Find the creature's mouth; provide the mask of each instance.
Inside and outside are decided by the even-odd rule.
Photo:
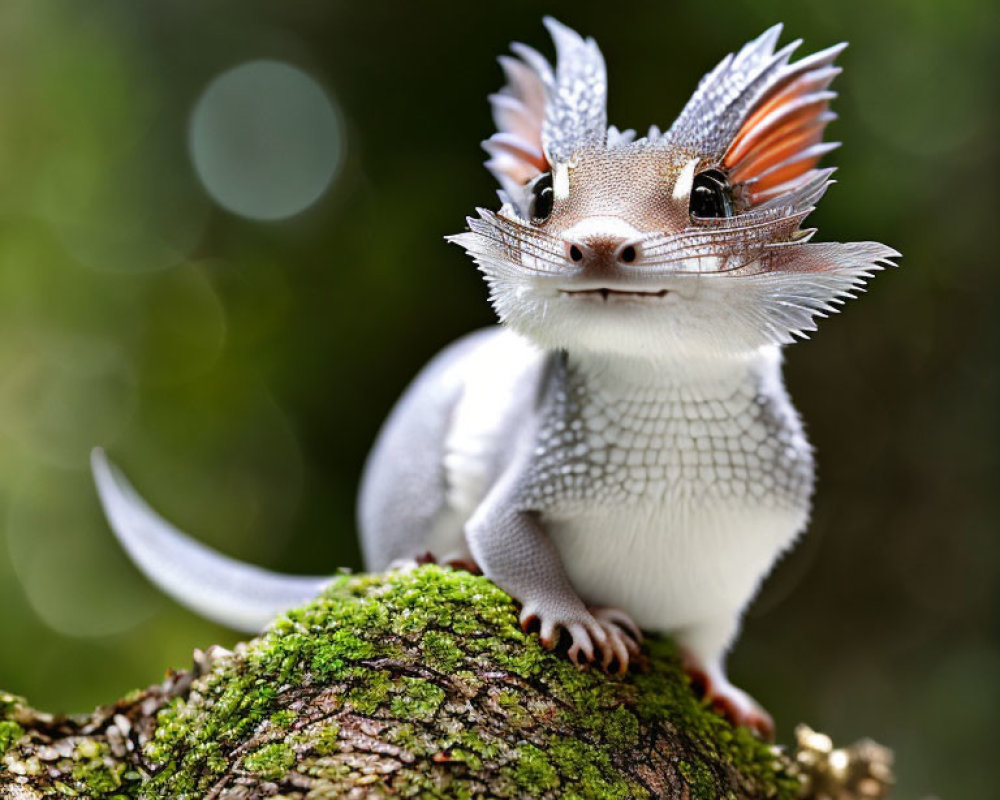
[[[561,289],[560,294],[571,296],[599,298],[604,301],[615,298],[647,300],[666,297],[671,291],[666,289],[650,291],[634,290],[630,291],[606,288],[598,288],[594,289],[574,290]]]

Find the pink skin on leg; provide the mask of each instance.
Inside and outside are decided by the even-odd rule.
[[[774,722],[770,715],[749,695],[731,683],[719,665],[707,665],[691,655],[689,651],[683,651],[682,656],[683,667],[696,688],[701,691],[702,697],[710,702],[711,706],[735,725],[747,727],[767,741],[774,741]]]

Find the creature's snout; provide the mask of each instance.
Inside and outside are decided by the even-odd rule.
[[[614,272],[619,266],[636,264],[641,258],[641,238],[636,230],[626,223],[616,219],[603,219],[597,218],[575,225],[563,234],[564,253],[567,260],[581,267],[584,272],[597,274],[610,271]]]
[[[594,237],[587,239],[564,239],[565,257],[570,261],[580,265],[587,271],[599,271],[604,267],[635,263],[639,259],[640,245],[637,240],[612,237]]]

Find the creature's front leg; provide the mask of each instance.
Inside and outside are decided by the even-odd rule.
[[[766,739],[773,739],[774,725],[772,718],[751,696],[731,683],[726,674],[724,663],[726,650],[736,635],[739,625],[739,612],[735,612],[677,632],[675,638],[681,650],[684,667],[696,688],[702,692],[704,699],[736,725],[746,726]]]
[[[516,478],[509,474],[492,490],[467,524],[466,533],[473,556],[483,573],[522,604],[521,623],[526,630],[533,622],[539,623],[541,642],[552,649],[559,640],[560,630],[565,630],[570,636],[569,656],[574,663],[589,662],[598,658],[606,669],[616,660],[621,672],[627,669],[631,656],[637,655],[641,634],[628,615],[615,609],[588,609],[572,586],[556,551],[543,530],[536,513],[517,509],[514,490]]]

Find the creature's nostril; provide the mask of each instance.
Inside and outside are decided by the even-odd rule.
[[[620,255],[620,260],[625,263],[630,263],[634,262],[637,256],[636,249],[634,246],[630,245],[623,249]]]
[[[574,262],[579,262],[583,260],[583,253],[579,246],[572,244],[569,249],[569,255],[570,259]]]

